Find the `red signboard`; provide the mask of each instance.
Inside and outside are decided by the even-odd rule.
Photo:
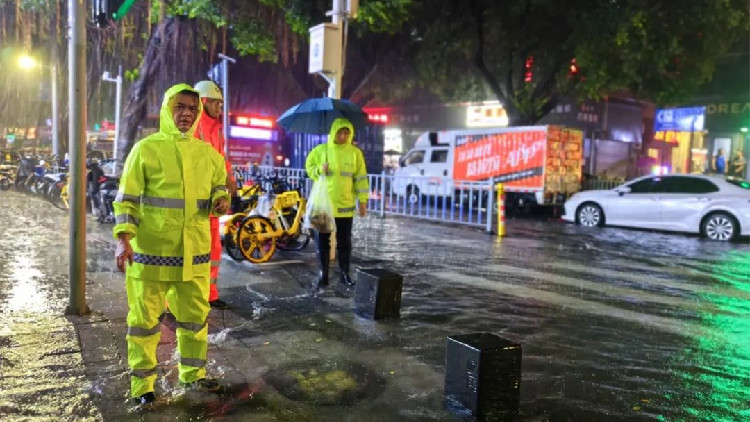
[[[547,135],[546,130],[526,130],[515,132],[506,132],[491,134],[457,136],[454,155],[453,176],[455,180],[484,180],[492,177],[508,186],[523,188],[543,188],[543,177],[546,154],[546,143]]]

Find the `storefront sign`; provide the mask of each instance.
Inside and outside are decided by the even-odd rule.
[[[726,103],[708,104],[706,107],[706,113],[711,115],[716,114],[743,114],[750,113],[750,102],[747,103],[735,102],[733,103]]]
[[[727,102],[707,104],[706,109],[706,129],[712,133],[738,133],[744,128],[750,127],[750,102],[738,101]]]
[[[499,104],[495,105],[467,106],[467,114],[466,127],[504,127],[508,126],[508,118],[505,110],[502,105]]]
[[[693,107],[689,108],[661,109],[656,109],[656,116],[654,124],[654,132],[665,131],[674,131],[683,132],[702,131],[704,126],[704,119],[706,111],[706,107]]]

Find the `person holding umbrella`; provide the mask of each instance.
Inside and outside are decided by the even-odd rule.
[[[360,217],[366,216],[369,193],[369,185],[363,152],[353,144],[354,128],[349,119],[338,117],[332,123],[327,143],[320,144],[311,151],[306,160],[306,171],[310,178],[315,182],[321,174],[326,174],[327,189],[332,202],[336,226],[337,251],[339,256],[340,282],[348,286],[354,285],[349,274],[352,241],[351,237],[354,213],[357,209]],[[330,233],[315,232],[315,237],[318,248],[317,253],[320,266],[320,272],[315,287],[319,289],[327,286],[329,282]]]

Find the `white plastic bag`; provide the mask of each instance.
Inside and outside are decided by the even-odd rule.
[[[333,206],[328,191],[327,183],[325,175],[321,175],[314,184],[308,199],[305,216],[305,221],[303,227],[304,230],[312,229],[322,233],[331,233],[336,230],[335,221],[333,211]]]

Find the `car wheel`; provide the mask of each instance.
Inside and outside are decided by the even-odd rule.
[[[576,213],[576,222],[585,227],[595,227],[604,225],[604,214],[600,206],[591,202],[580,205]]]
[[[407,194],[406,192],[408,203],[411,204],[417,204],[420,200],[421,199],[419,189],[415,186],[409,186],[407,189]]]
[[[739,226],[735,218],[730,214],[722,212],[718,212],[710,214],[703,219],[701,229],[701,233],[706,237],[712,240],[721,241],[731,241],[739,234]]]

